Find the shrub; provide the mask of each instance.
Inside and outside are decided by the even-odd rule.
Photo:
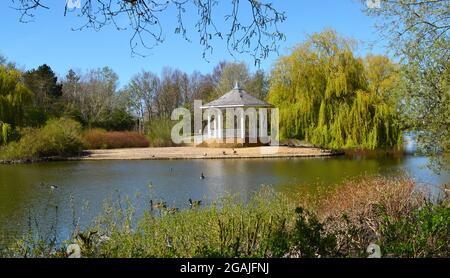
[[[450,209],[443,204],[433,205],[429,203],[424,206],[413,210],[408,214],[402,215],[397,220],[384,212],[379,231],[381,235],[380,243],[385,253],[398,257],[449,257],[449,239],[448,237],[450,229]]]
[[[149,143],[145,136],[141,135],[136,132],[123,131],[123,132],[116,131],[110,132],[100,129],[91,129],[83,134],[83,139],[85,148],[90,149],[106,149],[123,148],[144,147],[148,147]]]
[[[127,207],[121,200],[105,205],[104,212],[90,227],[80,232],[78,225],[74,228],[73,237],[61,244],[59,240],[48,241],[48,237],[33,237],[33,233],[26,234],[0,256],[17,257],[65,257],[65,244],[74,243],[80,244],[83,257],[228,257],[232,258],[253,257],[367,257],[366,247],[373,242],[381,246],[382,256],[403,257],[449,257],[448,233],[450,222],[450,209],[448,205],[448,198],[437,204],[426,201],[418,202],[407,194],[393,195],[392,192],[409,192],[411,181],[405,178],[397,179],[366,178],[360,185],[356,184],[357,195],[366,192],[369,196],[354,205],[351,201],[353,197],[343,197],[350,185],[355,185],[354,181],[346,183],[332,191],[335,197],[323,196],[318,207],[308,210],[297,206],[295,201],[265,188],[247,202],[230,196],[203,207],[196,207],[179,211],[163,206],[147,210],[138,220],[134,215],[135,210],[129,202]],[[325,217],[321,207],[328,201],[344,201],[342,206],[338,207]],[[372,209],[365,209],[368,203],[372,204]],[[394,202],[400,202],[394,208]]]
[[[12,142],[0,151],[0,158],[6,160],[36,159],[40,158],[57,157],[65,157],[77,155],[82,152],[81,129],[81,125],[77,122],[73,120],[64,118],[48,120],[44,127],[36,129],[30,128],[21,130],[22,134],[20,141]]]
[[[365,249],[372,241],[379,244],[384,254],[397,257],[415,257],[442,256],[449,253],[447,236],[449,228],[450,219],[449,215],[450,209],[444,205],[447,200],[437,203],[432,203],[425,193],[417,190],[417,184],[411,179],[404,177],[391,178],[379,177],[366,177],[358,181],[348,181],[343,184],[332,189],[317,201],[316,211],[319,217],[325,224],[328,232],[336,235],[340,250],[345,250],[345,256],[363,256]]]
[[[147,129],[146,134],[150,144],[150,146],[155,147],[166,147],[174,145],[171,138],[171,130],[174,124],[170,119],[160,118],[158,119],[152,119],[148,122],[146,127]]]

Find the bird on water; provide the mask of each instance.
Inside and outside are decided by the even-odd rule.
[[[193,201],[190,197],[189,200],[188,200],[190,208],[192,208],[197,207],[201,205],[201,200],[195,200]]]
[[[150,200],[150,207],[153,212],[153,209],[157,209],[158,210],[167,208],[167,203],[164,201],[162,201],[154,203],[153,200]]]

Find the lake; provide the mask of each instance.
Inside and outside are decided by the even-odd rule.
[[[102,212],[104,201],[128,198],[138,212],[148,207],[149,199],[166,201],[172,207],[187,208],[187,199],[202,200],[206,203],[227,193],[239,193],[245,200],[264,185],[271,186],[277,191],[289,193],[319,186],[330,186],[346,179],[369,175],[393,176],[405,173],[419,182],[428,184],[431,194],[436,195],[440,192],[439,185],[450,182],[450,177],[448,173],[436,175],[426,167],[427,158],[418,156],[408,156],[401,158],[358,159],[342,156],[325,158],[265,159],[185,160],[145,160],[123,161],[80,161],[11,165],[0,165],[0,246],[26,231],[31,226],[44,230],[52,226],[56,227],[58,235],[63,238],[68,236],[73,229],[73,220],[79,218],[82,225],[86,225]],[[206,179],[200,179],[201,172],[205,175]],[[53,189],[49,186],[56,184],[57,188]]]

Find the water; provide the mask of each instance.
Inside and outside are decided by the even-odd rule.
[[[73,229],[73,220],[79,218],[82,225],[87,225],[102,211],[105,200],[124,199],[127,195],[135,208],[141,211],[148,206],[149,199],[163,199],[170,205],[182,208],[187,206],[188,198],[202,200],[206,202],[227,193],[239,193],[243,198],[247,198],[264,185],[272,186],[275,190],[287,193],[317,186],[329,186],[347,179],[367,175],[379,175],[390,176],[405,173],[418,181],[430,185],[430,191],[435,195],[440,193],[439,185],[450,182],[449,173],[438,175],[426,168],[427,158],[409,156],[404,158],[351,159],[346,157],[281,159],[189,160],[104,161],[57,162],[19,165],[0,165],[0,245],[25,232],[30,225],[44,229],[55,226],[59,237],[67,237]],[[203,172],[206,178],[202,180],[199,175]],[[56,185],[57,189],[51,189],[49,185]]]

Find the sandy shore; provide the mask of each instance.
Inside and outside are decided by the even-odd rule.
[[[296,148],[283,146],[277,147],[256,147],[238,148],[234,149],[228,148],[187,147],[171,147],[149,148],[132,148],[122,149],[100,150],[89,150],[89,155],[81,158],[83,160],[135,160],[168,159],[221,159],[244,158],[268,158],[291,157],[307,157],[330,156],[335,154],[328,151],[316,148],[304,148],[306,147]]]

